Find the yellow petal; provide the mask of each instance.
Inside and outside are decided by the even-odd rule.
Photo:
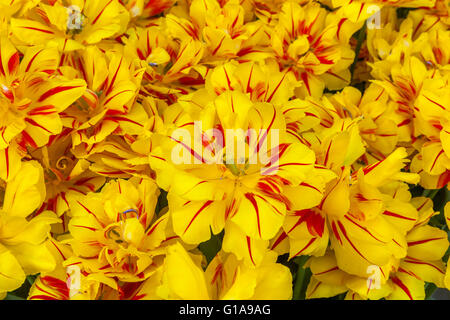
[[[13,245],[18,244],[24,242],[34,245],[38,245],[43,243],[46,239],[51,229],[51,225],[56,223],[61,222],[54,213],[49,211],[45,211],[40,214],[32,219],[28,222],[23,230],[19,232],[13,237],[9,238],[4,242]]]
[[[144,236],[145,231],[142,225],[137,218],[130,218],[125,221],[125,225],[123,231],[123,237],[125,241],[133,245],[138,248]]]
[[[25,280],[26,276],[20,264],[10,251],[7,248],[0,244],[0,292],[12,291],[20,287]]]
[[[413,274],[420,279],[424,281],[436,284],[439,288],[445,287],[444,282],[445,271],[445,267],[444,263],[440,260],[436,261],[424,261],[407,257],[401,262],[400,267],[405,270],[411,274]]]
[[[178,243],[167,249],[167,255],[165,261],[163,282],[167,286],[167,290],[169,294],[169,298],[189,300],[207,300],[209,297],[204,275],[200,267],[196,265],[182,245]]]
[[[54,257],[44,244],[38,245],[33,245],[25,243],[8,247],[17,259],[23,268],[24,272],[27,274],[34,274],[42,272],[50,272],[54,270],[56,266],[56,263]]]
[[[393,292],[386,298],[389,300],[425,300],[425,284],[423,281],[419,280],[414,277],[404,273],[397,272],[391,279],[393,286]]]
[[[31,20],[21,19],[17,19],[11,18],[11,30],[14,35],[20,40],[28,44],[35,45],[40,45],[54,39],[57,33],[49,27],[39,22]]]
[[[292,299],[292,274],[286,266],[278,263],[271,263],[269,264],[264,264],[257,269],[257,284],[254,290],[253,300],[288,300]]]
[[[410,232],[408,234],[406,238],[408,245],[408,256],[414,258],[421,260],[432,261],[440,260],[445,253],[449,246],[449,242],[447,238],[447,233],[444,231],[432,226],[426,225],[414,229]]]
[[[254,239],[247,236],[245,234],[240,228],[239,226],[232,222],[228,222],[226,226],[225,236],[223,240],[222,249],[227,252],[230,252],[236,255],[239,260],[243,259],[246,264],[256,266],[260,264],[268,250],[268,241],[266,240]]]
[[[4,180],[7,182],[13,178],[18,173],[22,166],[20,154],[18,153],[17,148],[18,147],[13,144],[6,148],[7,149],[0,150],[0,179]]]
[[[248,192],[242,196],[239,207],[231,220],[239,226],[244,232],[248,236],[255,239],[268,240],[274,237],[281,227],[284,220],[286,209],[285,204],[271,198],[262,196],[258,194]]]
[[[30,161],[23,164],[19,173],[15,176],[14,180],[8,183],[5,193],[5,196],[3,210],[14,216],[26,217],[39,207],[44,200],[46,191],[44,183],[43,169],[37,161]]]
[[[212,226],[216,216],[225,213],[225,205],[223,201],[215,201],[209,200],[207,201],[186,201],[178,208],[171,209],[172,220],[175,233],[181,237],[186,243],[195,244],[208,240],[211,235],[210,226]]]
[[[338,286],[334,285],[329,285],[319,281],[312,276],[306,291],[306,299],[327,298],[332,297],[345,292],[349,289],[347,287],[342,285]]]

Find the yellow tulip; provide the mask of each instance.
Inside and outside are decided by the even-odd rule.
[[[52,212],[45,211],[37,215],[33,215],[45,199],[45,189],[42,168],[36,161],[23,163],[20,171],[6,184],[5,196],[0,214],[0,290],[2,294],[20,287],[25,279],[26,275],[52,271],[57,264],[44,244],[49,234],[51,224],[61,222]]]
[[[169,247],[164,267],[162,284],[158,291],[161,296],[166,299],[181,299],[194,300],[198,299],[207,300],[211,299],[234,300],[283,300],[292,298],[292,290],[291,286],[292,278],[290,272],[286,267],[276,263],[276,253],[268,252],[260,266],[256,267],[246,266],[233,255],[220,252],[212,261],[204,272],[195,260],[181,245],[177,244]]]

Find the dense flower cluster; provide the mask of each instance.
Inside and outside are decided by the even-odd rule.
[[[450,289],[448,254],[450,149],[450,2],[441,0],[387,1],[229,0],[0,0],[0,300],[28,283],[27,299],[285,299],[337,297],[348,299],[425,299],[431,285]]]

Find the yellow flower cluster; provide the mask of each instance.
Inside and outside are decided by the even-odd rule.
[[[347,299],[425,299],[431,285],[450,289],[448,254],[450,155],[450,2],[441,0],[323,0],[0,0],[0,300],[28,282],[32,282],[27,299],[285,299],[339,297]]]

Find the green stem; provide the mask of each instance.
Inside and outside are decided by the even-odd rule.
[[[362,28],[358,31],[357,40],[357,44],[355,50],[355,57],[353,62],[350,68],[351,76],[351,83],[353,79],[354,72],[361,48],[364,41],[366,37],[366,33],[367,23],[365,22]]]
[[[35,281],[35,277],[33,276],[27,276],[27,280],[31,287],[33,285]]]
[[[428,197],[428,198],[433,199],[440,190],[441,189],[434,189],[430,190],[424,190],[423,196]]]
[[[305,287],[304,281],[306,277],[306,271],[304,267],[303,267],[306,262],[309,258],[309,256],[302,256],[296,259],[296,263],[298,264],[298,270],[296,274],[295,284],[293,290],[293,300],[299,300],[304,299],[305,292],[306,285]]]

